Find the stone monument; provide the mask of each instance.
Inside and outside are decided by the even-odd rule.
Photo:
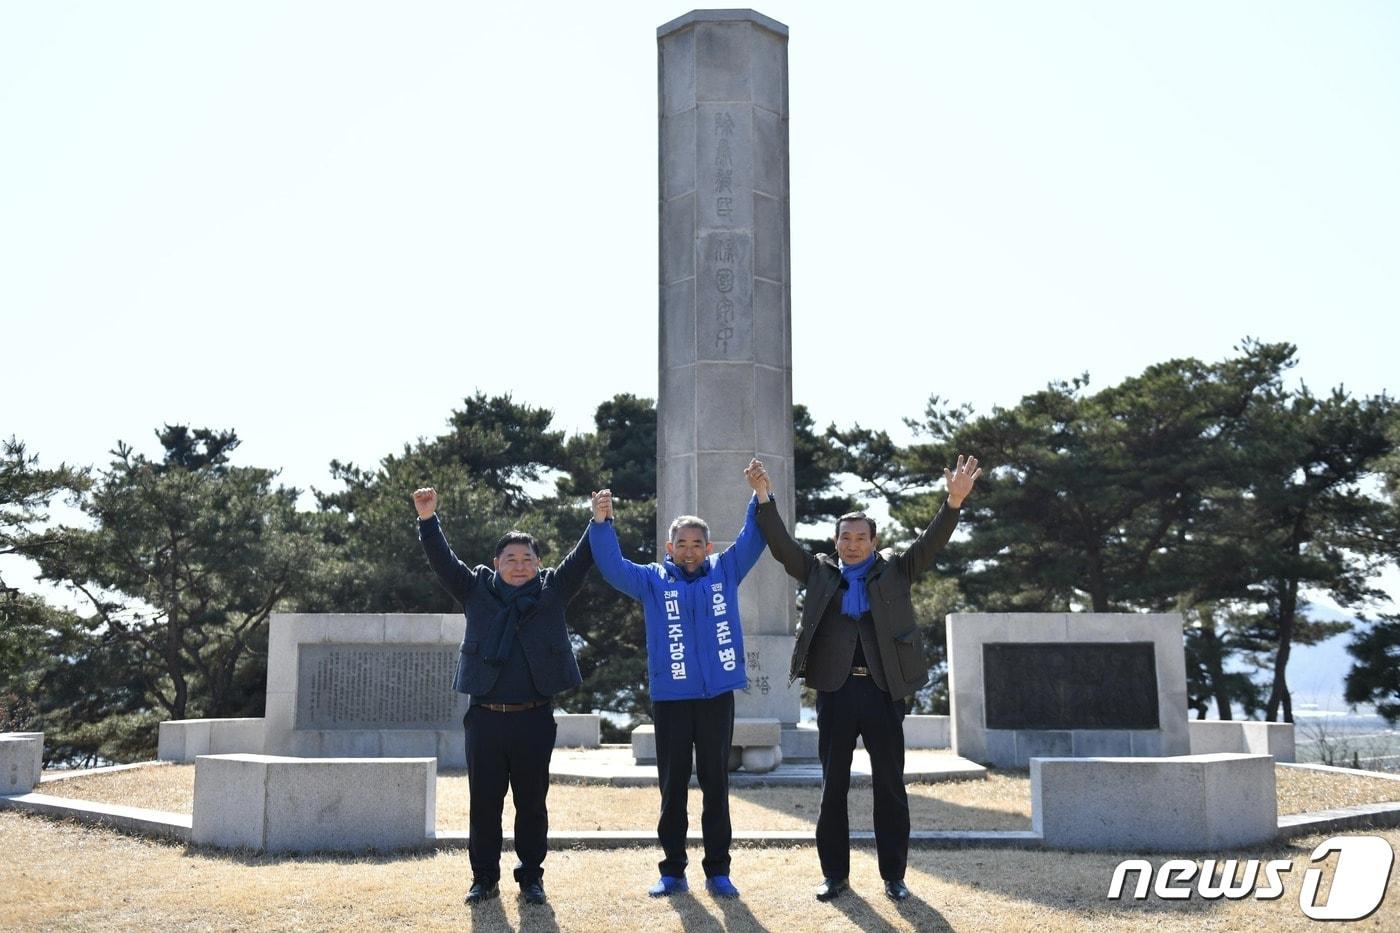
[[[710,523],[717,551],[728,545],[742,524],[748,492],[742,473],[751,456],[762,458],[772,475],[781,513],[790,529],[794,523],[788,164],[787,27],[751,10],[698,10],[659,27],[659,231],[658,539],[663,543],[671,520],[678,514],[698,514]],[[778,719],[785,758],[815,756],[815,739],[794,729],[800,713],[800,690],[787,684],[794,617],[794,587],[776,562],[764,556],[743,583],[740,601],[750,687],[736,695],[736,718]]]
[[[1182,619],[1179,614],[1095,613],[954,613],[947,617],[948,672],[954,752],[971,760],[1000,767],[1026,768],[1032,758],[1153,757],[1186,755],[1191,751],[1187,725],[1187,702]]]

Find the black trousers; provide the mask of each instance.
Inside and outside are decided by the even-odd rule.
[[[709,699],[654,701],[653,707],[661,807],[657,830],[665,858],[658,865],[663,876],[682,877],[687,867],[686,838],[688,825],[687,800],[693,747],[697,777],[702,793],[702,830],[705,854],[702,863],[706,878],[729,874],[732,834],[728,796],[728,760],[734,725],[734,697],[732,691]]]
[[[905,709],[903,701],[895,701],[868,676],[850,676],[837,691],[818,691],[816,706],[823,785],[815,839],[824,878],[845,879],[850,873],[850,834],[847,804],[852,760],[857,736],[862,737],[871,761],[876,845],[881,877],[886,880],[902,880],[906,870],[910,830],[910,815],[904,779],[905,746],[902,726]]]
[[[550,703],[529,710],[505,713],[492,711],[481,706],[472,706],[464,719],[469,790],[469,854],[474,880],[493,883],[499,880],[502,843],[502,813],[507,786],[511,789],[515,811],[514,838],[518,864],[514,871],[515,880],[522,885],[542,879],[542,864],[547,853],[548,821],[546,799],[549,783],[549,767],[557,728]]]

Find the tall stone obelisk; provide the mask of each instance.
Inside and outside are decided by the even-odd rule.
[[[749,492],[742,471],[755,454],[769,467],[782,516],[791,530],[794,516],[791,363],[788,152],[787,27],[750,10],[695,10],[658,28],[660,152],[660,367],[658,413],[658,536],[663,542],[672,517],[693,512],[710,522],[717,552],[729,544],[741,526]],[[816,753],[791,732],[800,712],[800,693],[787,682],[794,624],[794,585],[777,563],[765,554],[742,584],[740,600],[750,687],[736,696],[736,716],[774,718],[784,723],[784,756],[801,758]]]

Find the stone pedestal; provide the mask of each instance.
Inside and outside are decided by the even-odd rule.
[[[435,830],[436,759],[432,758],[308,759],[259,755],[238,754],[197,757],[191,837],[194,844],[266,852],[356,851],[419,848],[429,844]]]
[[[40,781],[42,769],[43,733],[0,732],[0,795],[28,794]]]
[[[793,493],[786,26],[749,10],[691,11],[658,29],[660,150],[660,364],[658,402],[658,536],[662,543],[673,517],[693,513],[709,522],[717,551],[730,544],[741,526],[749,492],[741,471],[755,455],[769,467],[784,520],[793,527]],[[786,682],[794,622],[794,588],[777,563],[764,556],[739,591],[750,687],[736,696],[736,715],[796,723],[801,694]]]

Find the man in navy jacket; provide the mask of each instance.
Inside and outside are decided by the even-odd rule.
[[[520,862],[513,873],[526,903],[545,903],[542,863],[547,852],[549,766],[556,733],[551,697],[582,682],[565,623],[564,609],[578,592],[593,561],[587,532],[557,568],[541,570],[538,545],[528,533],[510,531],[498,541],[492,567],[467,567],[451,550],[435,512],[438,497],[432,488],[414,491],[420,540],[429,562],[445,589],[462,604],[467,621],[453,689],[471,695],[471,705],[464,720],[469,788],[470,859],[474,879],[465,900],[471,906],[497,896],[502,842],[501,822],[506,788],[512,788],[515,808],[515,849]]]
[[[764,550],[764,540],[755,523],[756,497],[750,499],[744,526],[731,546],[715,557],[707,523],[694,516],[681,516],[672,523],[665,562],[640,566],[623,558],[611,522],[611,494],[605,489],[594,496],[595,518],[588,531],[596,563],[607,583],[643,604],[661,801],[658,835],[665,856],[659,865],[661,876],[648,892],[657,897],[685,891],[687,804],[692,748],[703,799],[702,826],[705,854],[702,864],[708,890],[717,896],[734,897],[739,893],[729,878],[732,833],[728,805],[728,761],[734,722],[734,690],[747,687],[742,631],[738,608],[738,586]]]

